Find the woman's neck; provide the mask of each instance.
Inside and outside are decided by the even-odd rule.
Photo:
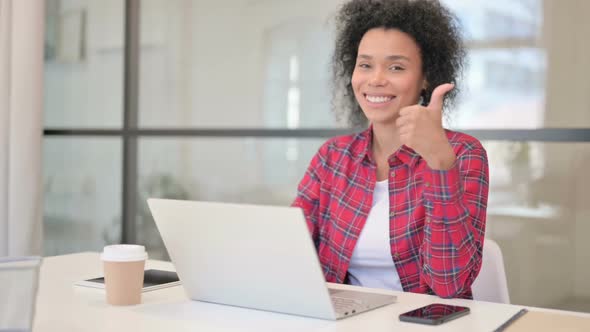
[[[398,132],[395,124],[391,125],[373,124],[373,130],[372,149],[373,155],[376,160],[386,160],[393,153],[402,145],[400,141]]]

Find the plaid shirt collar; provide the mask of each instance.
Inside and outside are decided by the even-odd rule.
[[[357,134],[357,139],[359,143],[357,147],[357,152],[355,160],[356,162],[360,163],[364,160],[368,161],[371,164],[375,164],[372,154],[372,149],[373,127],[371,124],[369,128]],[[398,159],[403,164],[405,164],[412,168],[418,163],[421,158],[421,156],[411,148],[403,144],[397,151],[390,155],[389,160],[389,165],[395,165]]]

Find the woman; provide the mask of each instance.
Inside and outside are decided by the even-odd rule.
[[[472,298],[471,286],[480,269],[484,237],[488,186],[488,169],[486,152],[478,140],[467,135],[442,128],[442,114],[455,98],[457,91],[457,79],[462,68],[465,53],[454,16],[436,0],[352,0],[343,6],[337,18],[337,36],[333,67],[336,86],[334,100],[353,125],[368,124],[368,129],[357,134],[330,139],[318,150],[298,187],[298,195],[293,204],[303,209],[327,281],[437,295],[446,298]]]

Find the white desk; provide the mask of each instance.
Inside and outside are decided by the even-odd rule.
[[[398,303],[339,321],[329,321],[200,302],[189,300],[180,286],[144,293],[141,305],[125,307],[108,306],[105,302],[104,291],[100,290],[73,286],[74,282],[103,274],[98,252],[77,254],[45,258],[41,269],[40,284],[33,332],[56,331],[220,331],[388,331],[492,331],[522,307],[466,300],[444,300],[434,296],[396,292],[389,292],[398,296]],[[435,302],[467,306],[471,308],[471,314],[464,317],[436,327],[400,322],[398,318],[398,314]],[[173,265],[167,262],[149,260],[146,267],[168,270],[174,270]],[[570,313],[574,315],[590,317],[590,314]],[[337,285],[341,288],[355,288],[354,286]]]

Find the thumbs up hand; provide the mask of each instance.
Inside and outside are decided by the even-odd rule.
[[[450,169],[453,165],[456,159],[455,154],[448,140],[442,124],[442,107],[445,94],[454,88],[454,84],[446,83],[435,88],[432,94],[431,100],[428,106],[414,105],[402,108],[396,123],[401,143],[411,148],[419,154],[428,164],[430,168],[440,170]]]

